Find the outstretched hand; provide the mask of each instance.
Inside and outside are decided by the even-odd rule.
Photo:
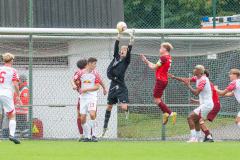
[[[147,63],[147,58],[144,56],[146,55],[140,54],[140,56],[142,60],[146,65]]]

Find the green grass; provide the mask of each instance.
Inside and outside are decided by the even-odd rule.
[[[160,138],[161,136],[161,127],[162,120],[160,115],[145,114],[141,114],[131,113],[129,119],[125,121],[125,115],[121,113],[121,114],[118,115],[118,137],[125,138]],[[186,116],[178,116],[176,125],[172,125],[172,122],[170,117],[168,124],[166,126],[166,136],[168,137],[172,137],[182,135],[189,134],[189,128],[187,122]],[[234,118],[230,117],[219,116],[216,119],[213,123],[207,122],[206,121],[207,126],[211,129],[223,128],[224,126],[234,124]]]
[[[204,160],[212,160],[216,159],[221,160],[229,160],[236,159],[240,156],[239,147],[239,142],[224,142],[206,143],[188,144],[184,142],[109,142],[87,143],[72,141],[22,141],[22,144],[18,145],[15,145],[8,141],[2,141],[0,144],[0,159],[3,160],[156,160]]]

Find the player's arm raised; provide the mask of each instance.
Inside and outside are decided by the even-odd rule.
[[[161,64],[157,64],[159,63],[155,64],[153,63],[148,60],[145,56],[145,55],[142,54],[140,55],[142,60],[145,64],[147,64],[150,69],[155,70],[159,67],[161,66]]]
[[[114,49],[114,57],[120,56],[119,55],[119,47],[120,37],[120,33],[118,33],[117,38],[115,42]]]
[[[130,41],[129,39],[128,49],[126,57],[126,60],[129,64],[130,62],[131,56],[131,52],[134,41],[134,31],[135,33],[134,29],[133,31],[130,35]]]

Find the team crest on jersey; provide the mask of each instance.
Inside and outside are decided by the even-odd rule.
[[[84,80],[83,83],[88,83],[88,84],[92,82],[89,80]]]

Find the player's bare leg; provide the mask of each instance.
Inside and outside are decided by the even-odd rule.
[[[191,139],[190,137],[189,141],[186,141],[191,143],[194,142],[198,142],[197,138],[196,137],[195,121],[197,115],[193,112],[191,112],[188,117],[187,119],[189,126],[191,134]]]
[[[159,106],[159,107],[163,112],[163,122],[162,120],[163,125],[166,125],[168,121],[169,116],[172,116],[172,122],[175,126],[176,122],[177,114],[176,112],[172,112],[167,106],[168,105],[164,104],[161,98],[154,98],[154,103]]]
[[[103,138],[107,130],[109,121],[111,114],[111,110],[112,112],[113,105],[110,105],[108,104],[105,115],[104,125],[103,130],[102,136]]]
[[[235,120],[235,121],[239,128],[240,128],[240,113],[238,113],[238,115]]]
[[[205,135],[205,137],[203,141],[204,142],[214,142],[212,135],[209,130],[205,124],[204,120],[203,119],[199,119],[201,120],[199,121],[201,129]]]
[[[92,139],[90,139],[94,142],[98,142],[96,135],[96,111],[90,111],[90,119],[91,119],[89,123],[90,125],[90,127],[92,131]]]
[[[15,143],[16,144],[20,144],[20,141],[15,137],[16,125],[16,119],[15,110],[12,110],[14,111],[8,113],[7,115],[9,120],[9,140]]]
[[[81,114],[81,122],[83,129],[83,134],[84,138],[83,142],[89,142],[90,140],[90,131],[88,123],[86,123],[86,114]]]
[[[79,111],[77,111],[77,124],[80,136],[79,141],[82,141],[83,139],[83,130],[81,122],[81,117]]]
[[[120,105],[122,110],[125,111],[125,116],[127,120],[129,117],[129,115],[128,104],[126,103],[121,103]]]

